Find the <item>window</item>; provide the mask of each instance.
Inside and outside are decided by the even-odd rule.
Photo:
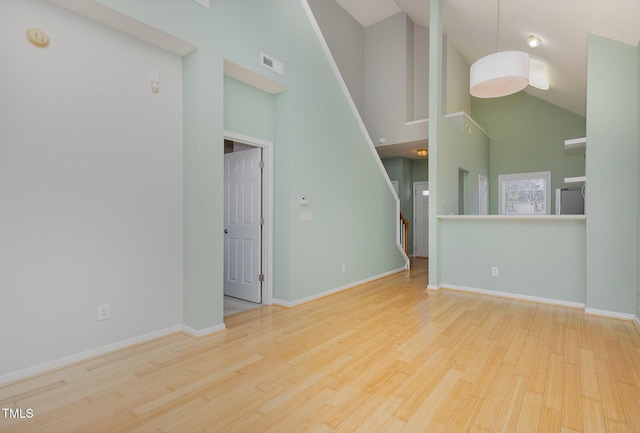
[[[534,173],[522,173],[516,174],[500,175],[498,179],[499,183],[499,206],[500,214],[509,215],[538,215],[549,214],[551,205],[550,198],[551,172],[538,172]]]

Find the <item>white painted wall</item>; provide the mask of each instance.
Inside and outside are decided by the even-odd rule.
[[[3,0],[0,4],[0,56],[3,60],[0,72],[0,320],[1,337],[0,376],[64,358],[182,324],[182,67],[180,58],[41,1]],[[37,26],[49,34],[50,47],[42,49],[30,45],[25,38],[25,29]],[[160,93],[151,93],[149,71],[153,67],[160,72]],[[109,303],[111,320],[97,321],[97,305]]]
[[[413,77],[421,75],[414,72],[413,41],[408,36],[409,30],[413,36],[413,24],[406,14],[402,12],[365,28],[364,121],[375,145],[380,145],[380,139],[384,137],[385,145],[409,142],[427,138],[427,123],[407,125],[407,121],[414,120],[414,113],[408,113],[407,106],[413,107],[413,102],[421,96],[414,96],[412,101],[408,100],[407,88],[413,87]],[[407,69],[411,68],[410,74]]]
[[[413,40],[414,49],[413,54],[413,64],[414,68],[413,75],[413,88],[414,98],[413,102],[414,106],[413,116],[413,120],[425,119],[429,117],[428,108],[429,92],[428,88],[429,76],[429,29],[414,22],[413,29],[414,33]]]
[[[364,45],[365,29],[334,0],[309,0],[309,4],[316,19],[333,57],[348,88],[351,96],[362,117],[364,96]]]
[[[469,82],[470,78],[469,73],[470,65],[468,65],[458,50],[448,37],[445,40],[446,49],[444,55],[446,83],[445,104],[445,114],[459,113],[460,112],[471,113],[471,97],[469,91]]]

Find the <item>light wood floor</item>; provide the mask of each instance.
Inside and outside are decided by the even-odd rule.
[[[33,419],[15,420],[0,419],[0,432],[279,432],[507,432],[511,433],[640,432],[640,335],[632,323],[584,315],[583,311],[451,291],[427,292],[425,262],[419,260],[410,277],[406,272],[290,309],[264,306],[228,317],[227,330],[198,339],[182,334],[172,335],[0,388],[0,407],[33,409]]]

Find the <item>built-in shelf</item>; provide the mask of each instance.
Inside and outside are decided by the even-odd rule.
[[[581,137],[583,138],[569,139],[565,140],[565,149],[573,149],[586,148],[587,141],[586,137]],[[586,176],[581,176],[577,177],[570,177],[564,178],[564,184],[571,183],[582,183],[586,182]]]
[[[587,140],[586,137],[582,137],[584,138],[571,139],[565,140],[565,149],[569,149],[584,148],[586,147]]]

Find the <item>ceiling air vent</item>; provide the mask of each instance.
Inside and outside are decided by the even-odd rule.
[[[265,67],[281,75],[284,75],[284,65],[280,62],[265,54],[261,52],[261,64]]]

